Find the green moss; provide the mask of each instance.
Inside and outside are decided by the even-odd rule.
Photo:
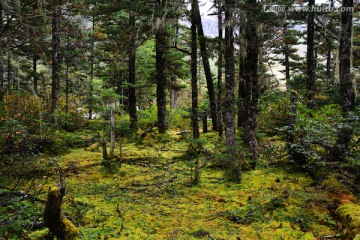
[[[64,198],[63,210],[75,224],[80,226],[79,239],[195,239],[202,232],[207,233],[216,239],[278,239],[314,239],[337,234],[337,227],[326,208],[324,200],[330,198],[325,188],[321,189],[310,186],[312,179],[305,174],[278,168],[272,168],[259,166],[257,170],[243,173],[243,180],[241,184],[228,183],[224,178],[223,170],[205,167],[211,165],[210,160],[204,159],[201,182],[198,186],[189,186],[191,170],[187,162],[178,158],[186,152],[188,144],[187,140],[176,140],[165,144],[160,141],[153,141],[153,145],[124,143],[122,150],[122,165],[115,171],[104,171],[103,167],[93,163],[101,163],[101,154],[80,149],[75,150],[61,158],[59,165],[65,168],[74,162],[80,169],[77,174],[69,174],[66,179],[68,193]],[[245,213],[253,219],[246,224],[237,224],[227,219],[228,213]],[[216,145],[217,132],[203,135],[206,140],[205,149],[217,153]],[[120,154],[117,146],[115,155]]]
[[[337,194],[348,194],[350,193],[346,186],[345,186],[340,182],[334,176],[330,176],[330,177],[323,181],[322,186],[332,193]]]
[[[354,204],[345,204],[341,206],[336,210],[336,212],[343,225],[346,229],[346,236],[350,238],[355,238],[355,235],[359,233],[360,231],[360,205]]]
[[[46,228],[41,230],[33,232],[27,236],[31,240],[40,240],[47,239],[45,238],[49,235],[49,231],[48,228]]]

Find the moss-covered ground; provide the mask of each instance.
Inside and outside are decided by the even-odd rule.
[[[55,160],[59,169],[63,169],[67,191],[63,204],[64,213],[80,230],[79,239],[250,239],[321,239],[322,237],[339,236],[338,227],[328,210],[332,203],[327,190],[314,184],[311,178],[303,172],[297,172],[287,165],[274,164],[262,159],[255,171],[244,172],[241,185],[226,181],[223,169],[214,168],[207,158],[202,157],[201,183],[195,187],[190,184],[194,159],[184,160],[183,156],[187,150],[188,142],[175,135],[164,141],[144,142],[140,144],[130,143],[122,145],[122,159],[109,160],[104,162],[100,151],[91,151],[87,149],[77,149]],[[42,239],[46,230],[40,229],[36,231],[29,231],[21,234],[32,239]],[[56,168],[49,181],[40,187],[44,189],[51,187],[58,181]],[[45,204],[37,202],[38,218]],[[208,141],[206,148],[211,149],[217,148],[211,143],[217,141]],[[216,139],[215,134],[211,133],[204,137]],[[38,197],[46,199],[46,191]],[[10,213],[6,210],[7,215],[0,220],[5,221]],[[114,154],[119,156],[119,148]]]

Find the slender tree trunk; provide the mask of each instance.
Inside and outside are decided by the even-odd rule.
[[[307,93],[306,94],[309,109],[314,107],[315,83],[314,69],[315,67],[315,45],[314,41],[315,33],[315,25],[314,21],[315,17],[315,13],[311,10],[312,8],[315,4],[315,0],[309,0],[308,2],[310,11],[308,12],[307,23],[307,51],[306,55],[307,57],[307,67],[306,74],[307,72],[306,89]]]
[[[3,102],[4,98],[4,91],[5,93],[4,84],[4,70],[3,59],[1,55],[0,57],[0,102]],[[3,9],[1,1],[0,4],[0,33],[4,32],[3,31],[3,20],[2,22],[3,16]],[[0,49],[2,48],[1,41],[0,42]]]
[[[225,121],[225,125],[226,143],[229,149],[233,150],[235,143],[235,120],[234,103],[235,99],[234,95],[235,79],[234,52],[234,33],[232,23],[232,15],[235,1],[231,0],[226,0],[225,3],[225,54],[224,53],[225,61]]]
[[[332,53],[332,49],[330,47],[328,51],[327,50],[326,61],[326,75],[327,83],[327,87],[329,90],[332,84],[331,66]]]
[[[4,98],[4,67],[2,61],[2,59],[0,59],[0,102],[3,102]]]
[[[235,76],[234,53],[234,32],[232,23],[233,17],[233,13],[235,4],[235,0],[225,0],[225,51],[224,55],[225,61],[225,128],[226,144],[228,148],[228,152],[231,156],[227,174],[229,179],[237,183],[240,183],[242,178],[241,169],[241,162],[235,156],[235,112],[234,108],[235,96],[234,92],[235,84]]]
[[[37,95],[38,91],[38,83],[37,68],[37,60],[36,53],[34,53],[33,58],[33,85],[34,91]]]
[[[283,27],[284,45],[284,58],[285,72],[286,90],[289,91],[290,89],[289,83],[290,81],[290,47],[288,42],[287,42],[286,38],[288,34],[288,25],[286,21],[287,20],[286,18]]]
[[[56,4],[53,8],[52,13],[52,91],[51,95],[52,99],[51,104],[51,112],[53,115],[53,123],[57,124],[56,112],[57,114],[58,106],[58,102],[60,87],[60,64],[59,60],[60,42],[60,27],[61,9],[60,5]]]
[[[342,104],[343,112],[346,114],[351,111],[355,111],[355,99],[356,101],[355,82],[351,78],[351,63],[350,65],[351,60],[352,44],[351,40],[353,24],[352,17],[353,19],[353,12],[342,12],[341,17],[341,22],[340,55],[340,91],[342,100]],[[353,0],[343,0],[343,7],[346,8],[353,7]]]
[[[14,72],[13,67],[11,61],[11,54],[9,51],[7,58],[7,91],[10,92],[11,92],[12,88],[11,87],[13,83],[14,79]]]
[[[245,20],[245,11],[240,12],[240,26],[239,41],[240,45],[239,58],[239,76],[238,97],[238,119],[237,124],[238,128],[243,127],[245,123],[246,119],[245,105],[246,89],[244,70],[245,66],[246,54],[246,39],[244,39],[245,34],[244,27],[246,23]]]
[[[207,112],[204,112],[202,118],[203,132],[203,133],[207,133],[208,132],[208,128],[207,117],[208,117]]]
[[[217,104],[218,127],[219,137],[223,136],[223,123],[222,104],[222,87],[223,89],[222,82],[222,78],[223,58],[223,43],[222,45],[223,39],[223,30],[222,23],[223,25],[222,18],[222,0],[217,0],[218,8],[218,16],[217,14],[218,20],[218,60],[217,65],[218,73],[217,77],[218,83]]]
[[[336,144],[334,148],[330,157],[333,161],[336,157],[337,161],[346,162],[347,154],[349,150],[349,145],[353,134],[352,121],[350,113],[355,110],[356,101],[355,82],[351,78],[351,56],[352,44],[351,40],[353,24],[353,12],[342,12],[341,15],[340,55],[340,90],[343,115],[345,119],[343,126],[340,130]],[[342,7],[346,8],[354,6],[353,0],[343,0]]]
[[[92,120],[93,116],[93,111],[92,107],[93,101],[93,89],[94,73],[95,55],[95,40],[93,36],[91,39],[91,49],[90,68],[90,77],[89,92],[90,104],[88,111],[88,119],[91,120]],[[95,16],[92,16],[92,32],[94,35],[95,31]]]
[[[197,81],[198,83],[197,76],[197,41],[196,22],[197,0],[192,0],[191,3],[191,78],[192,100],[192,104],[191,119],[193,135],[193,138],[197,139],[200,135],[199,130],[199,125],[198,120],[199,116],[198,111],[198,90]]]
[[[170,105],[171,109],[175,109],[176,107],[176,91],[174,87],[176,83],[176,79],[177,79],[176,75],[175,75],[171,77],[171,81],[170,94]]]
[[[228,153],[231,155],[228,168],[227,173],[229,180],[240,183],[242,178],[241,169],[241,164],[240,160],[235,157],[235,111],[234,107],[235,103],[235,95],[234,91],[235,85],[235,76],[234,53],[234,28],[233,24],[235,1],[233,0],[225,0],[225,51],[224,55],[225,63],[225,128],[226,144],[228,148]]]
[[[66,71],[65,78],[66,76],[65,89],[65,101],[66,99],[65,106],[65,110],[67,114],[69,111],[69,99],[70,83],[69,72],[69,68],[70,62],[69,64],[69,59],[66,59]]]
[[[115,124],[114,111],[113,106],[111,106],[110,123],[110,156],[113,157],[114,157],[115,143]]]
[[[212,120],[212,126],[214,131],[218,131],[218,127],[216,99],[213,80],[212,76],[211,71],[206,45],[206,40],[203,29],[201,17],[200,13],[199,8],[198,0],[193,0],[196,1],[196,8],[195,12],[196,16],[196,21],[199,39],[200,50],[203,63],[208,92],[210,107],[210,113]]]
[[[164,22],[161,22],[159,27],[155,35],[156,43],[156,68],[157,82],[156,87],[157,103],[158,127],[159,133],[165,133],[166,131],[166,87],[165,64],[165,59],[164,54],[165,56],[166,38],[166,26]],[[165,5],[164,0],[157,0],[157,6],[160,12],[162,11]],[[162,17],[158,17],[158,21],[165,21],[161,19]]]
[[[330,89],[333,83],[333,78],[331,69],[332,61],[332,57],[333,47],[330,39],[328,37],[327,42],[327,46],[326,63],[326,75],[327,85],[327,89]],[[332,30],[334,29],[333,22],[333,18],[331,17],[329,22],[329,26],[330,30]],[[330,7],[333,8],[334,6],[334,0],[331,0],[330,3]]]
[[[128,97],[129,103],[130,128],[136,130],[137,128],[137,121],[138,123],[137,114],[137,106],[136,91],[135,87],[136,83],[136,42],[135,44],[136,39],[135,32],[134,34],[129,44],[130,44],[129,49],[129,63],[128,67],[129,73],[129,93]],[[135,23],[136,19],[135,17],[135,13],[132,9],[129,15],[129,26],[135,30]]]
[[[256,166],[256,161],[258,157],[258,152],[257,147],[258,145],[256,137],[257,118],[258,106],[259,91],[258,74],[257,76],[258,69],[258,65],[259,43],[256,24],[256,12],[255,10],[257,6],[256,0],[248,0],[248,4],[252,10],[248,11],[247,18],[246,36],[247,44],[247,48],[246,61],[244,65],[244,73],[246,88],[245,104],[246,114],[246,120],[244,126],[244,136],[245,142],[249,148],[252,155],[252,161],[251,165],[254,170]]]

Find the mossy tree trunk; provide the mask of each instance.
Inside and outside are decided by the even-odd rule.
[[[49,228],[50,232],[58,238],[56,239],[65,240],[70,240],[75,239],[79,232],[78,228],[74,226],[74,224],[65,217],[62,211],[61,205],[63,197],[65,194],[65,187],[59,188],[53,188],[49,191],[45,208],[44,213],[44,221],[45,225]]]

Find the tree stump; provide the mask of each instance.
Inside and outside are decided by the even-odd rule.
[[[72,222],[65,217],[61,209],[62,199],[65,194],[65,187],[57,188],[55,187],[50,189],[49,194],[48,192],[47,200],[44,212],[44,223],[49,229],[52,235],[56,235],[57,239],[64,240],[71,240],[75,239],[78,234],[79,230]]]

